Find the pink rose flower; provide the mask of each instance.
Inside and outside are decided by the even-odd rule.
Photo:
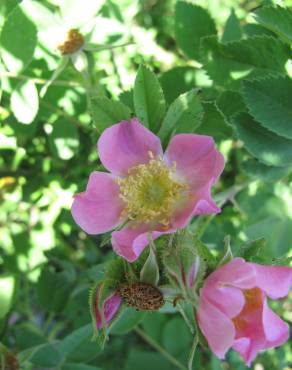
[[[232,348],[242,356],[247,366],[250,366],[259,351],[278,346],[287,341],[289,337],[289,326],[276,315],[269,307],[267,303],[267,298],[278,299],[287,295],[292,285],[292,268],[281,266],[267,266],[246,262],[241,258],[235,258],[229,263],[221,267],[208,276],[200,293],[200,299],[198,313],[198,322],[201,330],[206,338],[211,349],[218,358],[223,359],[227,351]]]
[[[103,306],[103,311],[104,319],[105,323],[109,323],[113,318],[116,314],[121,304],[121,297],[115,294],[112,294],[111,296],[105,299]],[[99,307],[99,289],[97,289],[96,294],[95,308],[96,324],[97,328],[99,329],[103,327],[102,316],[102,315],[98,307]]]
[[[116,253],[130,262],[135,261],[149,243],[148,235],[151,231],[153,240],[166,233],[173,233],[178,229],[186,226],[191,218],[196,215],[216,213],[221,212],[211,198],[211,187],[217,180],[224,168],[224,158],[215,148],[213,139],[207,136],[191,134],[180,134],[173,137],[164,154],[159,138],[141,124],[135,117],[131,122],[123,121],[110,127],[105,130],[98,141],[98,151],[101,162],[110,173],[100,172],[91,173],[85,192],[76,195],[71,210],[75,221],[87,234],[100,234],[110,231],[120,225],[124,225],[123,229],[112,232],[112,244]]]

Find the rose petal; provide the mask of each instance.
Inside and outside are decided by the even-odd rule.
[[[146,163],[149,161],[149,152],[152,152],[154,156],[162,155],[162,148],[159,138],[141,124],[139,122],[135,117],[131,122],[123,121],[108,128],[103,132],[98,142],[98,151],[101,161],[106,168],[114,174],[119,175],[126,175],[130,168],[139,164]]]
[[[206,279],[205,286],[211,287],[222,287],[227,286],[234,287],[242,289],[250,289],[256,287],[256,274],[252,264],[246,262],[241,258],[234,258],[232,261],[224,265],[215,271]]]
[[[225,358],[225,354],[232,345],[235,337],[235,329],[233,324],[231,320],[222,312],[218,309],[210,302],[203,296],[201,295],[199,308],[198,311],[198,321],[200,328],[206,339],[212,351],[215,355],[221,359]]]
[[[176,164],[177,174],[186,180],[191,185],[191,189],[193,192],[212,182],[212,184],[217,180],[224,168],[224,159],[221,153],[218,152],[215,148],[213,138],[208,136],[191,134],[179,134],[172,138],[165,153],[165,160],[170,166],[174,161]]]
[[[263,309],[263,326],[265,335],[268,342],[266,348],[275,347],[281,345],[286,342],[289,338],[289,325],[286,323],[268,307],[267,301],[265,298]]]
[[[149,243],[149,228],[147,225],[133,226],[131,224],[119,231],[112,232],[112,243],[114,251],[119,255],[124,258],[129,262],[133,262],[138,258],[145,248]],[[175,230],[171,229],[166,231],[151,231],[151,235],[153,240],[157,239],[161,235],[175,232]]]
[[[253,263],[251,265],[255,268],[256,274],[257,286],[266,292],[267,295],[274,299],[281,298],[287,295],[292,286],[292,268],[284,266],[266,266]]]
[[[99,172],[93,172],[90,176],[85,192],[77,194],[74,199],[71,210],[73,218],[78,225],[86,232],[89,234],[98,234],[106,232],[117,226],[120,222],[120,218],[123,205],[119,197],[119,188],[110,174]]]

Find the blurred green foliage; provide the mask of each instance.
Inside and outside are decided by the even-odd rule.
[[[16,355],[23,369],[101,370],[170,370],[179,368],[175,361],[185,364],[192,339],[184,323],[172,307],[166,307],[160,312],[144,314],[128,309],[113,328],[110,341],[101,352],[98,342],[91,342],[92,333],[88,303],[89,286],[101,277],[104,263],[114,255],[109,245],[99,248],[103,238],[86,236],[73,221],[69,210],[74,193],[84,190],[89,172],[99,168],[95,143],[104,127],[130,115],[134,107],[140,119],[167,140],[177,122],[188,129],[194,118],[201,126],[195,131],[214,136],[220,149],[228,160],[224,174],[216,190],[219,195],[237,184],[248,183],[235,197],[230,196],[220,215],[213,219],[202,237],[211,250],[223,251],[223,239],[227,233],[235,250],[250,239],[265,238],[267,242],[263,253],[266,258],[276,258],[292,252],[292,232],[291,135],[283,129],[283,136],[271,139],[272,157],[265,155],[263,126],[250,139],[251,131],[242,123],[250,119],[247,113],[233,117],[237,111],[254,112],[259,123],[264,115],[255,102],[255,86],[246,86],[246,102],[240,93],[240,80],[246,73],[266,75],[287,70],[286,60],[291,50],[285,44],[270,40],[270,36],[279,33],[282,40],[291,40],[291,26],[276,30],[271,25],[270,14],[258,13],[259,24],[255,23],[252,12],[262,4],[269,5],[273,1],[217,0],[198,0],[195,7],[171,0],[116,0],[98,1],[50,0],[32,1],[2,0],[0,4],[0,200],[0,341]],[[119,48],[101,50],[90,54],[91,82],[84,77],[82,60],[61,62],[61,55],[51,47],[65,27],[77,27],[86,37],[86,46],[132,43]],[[258,357],[252,368],[274,370],[292,368],[291,342],[278,349],[269,351]],[[193,369],[246,369],[236,353],[229,353],[223,364],[203,348],[196,353]],[[276,95],[275,88],[286,89],[282,115],[290,114],[291,86],[287,87],[283,78],[278,77],[278,81],[270,82],[269,92]],[[292,297],[275,306],[288,322],[292,323]],[[152,117],[147,110],[147,104],[140,104],[151,94],[148,104],[160,101],[159,109]],[[46,86],[57,69],[60,73],[47,89],[44,97],[40,97],[41,89]],[[231,117],[246,148],[231,133]],[[51,16],[60,10],[62,15],[56,29]],[[147,84],[139,89],[134,83],[137,72],[139,81],[147,80]],[[250,54],[253,47],[260,53],[260,62]],[[162,96],[171,109],[163,124],[166,106]],[[199,13],[199,22],[194,25],[193,19],[196,8]],[[291,0],[285,0],[281,5],[292,6]],[[157,78],[145,67],[139,64],[150,66]],[[246,39],[251,35],[258,35],[258,39]],[[198,101],[197,94],[203,94],[203,100]],[[93,125],[89,108],[92,103]],[[170,361],[163,351],[173,356]],[[267,122],[273,132],[273,122]],[[89,88],[92,99],[91,104],[88,95]],[[201,42],[201,36],[209,36]],[[244,43],[235,44],[244,38]]]

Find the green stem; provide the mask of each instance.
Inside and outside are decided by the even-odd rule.
[[[196,330],[194,337],[194,338],[189,355],[188,362],[188,370],[192,370],[193,366],[193,362],[196,350],[198,343],[198,335]]]
[[[184,370],[188,370],[185,366],[178,361],[177,361],[175,357],[174,357],[156,342],[142,330],[138,327],[137,326],[134,330],[146,343],[157,351],[163,356],[170,362],[179,369]]]

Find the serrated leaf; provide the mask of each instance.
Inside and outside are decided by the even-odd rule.
[[[38,92],[36,88],[35,83],[31,80],[27,80],[18,84],[11,94],[11,109],[16,119],[21,123],[26,124],[30,124],[35,118],[38,112],[39,107],[39,103]]]
[[[37,41],[37,31],[35,26],[22,10],[21,5],[15,7],[11,13],[8,16],[3,26],[0,38],[0,54],[4,63],[9,71],[15,73],[19,73],[29,64],[33,57]]]
[[[213,136],[218,140],[226,138],[230,138],[232,135],[232,130],[230,126],[226,123],[225,118],[222,113],[221,113],[213,102],[204,102],[203,105],[204,111],[205,113],[201,124],[196,131],[196,133]]]
[[[268,36],[256,36],[238,41],[229,42],[225,44],[219,42],[215,36],[202,38],[201,47],[202,57],[204,66],[210,78],[218,84],[224,86],[232,87],[232,89],[240,89],[240,79],[248,77],[266,77],[267,73],[273,74],[278,73],[286,74],[285,65],[290,57],[290,52],[288,46],[276,39]]]
[[[255,13],[255,18],[257,22],[278,35],[281,39],[289,44],[292,44],[292,12],[291,8],[285,8],[278,6],[274,7],[269,5],[268,7],[262,7],[258,9]]]
[[[262,162],[267,165],[282,167],[292,165],[292,140],[287,139],[279,136],[264,128],[249,115],[246,113],[241,113],[233,117],[232,121],[235,127],[238,137],[244,144],[248,152]]]
[[[135,111],[136,115],[140,121],[142,123],[152,131],[156,132],[160,129],[161,122],[165,114],[166,105],[164,97],[163,92],[158,79],[154,73],[150,69],[143,65],[142,64],[139,68],[135,81],[134,90],[134,103]]]
[[[232,9],[228,18],[225,25],[223,34],[222,38],[222,42],[224,43],[232,41],[240,40],[242,36],[242,33],[239,21],[234,10],[235,9]]]
[[[250,159],[250,160],[243,162],[242,167],[243,171],[244,171],[251,177],[258,180],[259,179],[266,182],[274,182],[281,179],[286,176],[291,172],[292,172],[292,166],[282,167],[280,167],[268,166],[262,163],[261,163],[254,159]]]
[[[264,238],[260,238],[260,239],[253,240],[246,243],[240,247],[238,254],[238,256],[243,258],[248,261],[252,259],[251,258],[258,256],[259,256],[263,249],[266,245],[266,241]]]
[[[292,90],[292,80],[287,77],[278,76],[268,78],[243,82],[243,92],[242,94],[252,116],[261,124],[266,128],[281,136],[292,139],[292,106],[291,102]]]
[[[92,99],[91,103],[91,107],[93,122],[96,127],[100,133],[106,128],[123,120],[130,120],[131,116],[131,112],[129,108],[122,103],[118,101],[114,101],[106,97],[97,97]]]
[[[230,90],[226,90],[220,95],[216,101],[216,105],[218,109],[222,112],[228,122],[229,123],[232,116],[240,112],[244,112],[247,111],[247,108],[242,97],[239,93]]]
[[[175,35],[177,43],[180,49],[191,59],[200,60],[200,39],[205,36],[212,35],[217,33],[214,21],[209,14],[207,10],[199,6],[188,2],[183,1],[179,1],[176,3],[175,16]]]
[[[198,94],[197,90],[194,89],[190,91],[179,96],[170,106],[164,119],[162,123],[161,128],[158,134],[163,141],[170,137],[173,133],[179,133],[194,132],[201,123],[203,117],[204,111],[200,100]]]
[[[159,280],[159,267],[158,265],[156,256],[154,251],[152,247],[150,248],[149,249],[149,254],[140,272],[140,281],[143,282],[151,284],[155,286],[158,284]]]

